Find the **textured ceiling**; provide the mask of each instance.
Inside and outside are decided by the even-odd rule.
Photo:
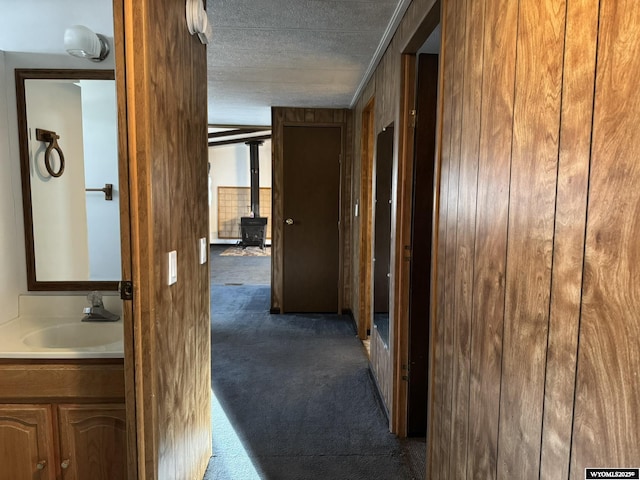
[[[207,11],[214,36],[208,47],[209,124],[222,125],[270,125],[270,106],[315,107],[349,107],[364,78],[371,70],[371,63],[385,50],[386,33],[392,32],[409,4],[409,0],[207,0]],[[0,50],[65,55],[62,42],[64,28],[74,24],[84,24],[98,33],[113,36],[111,0],[0,0]]]
[[[270,125],[270,106],[314,107],[349,107],[356,91],[399,5],[403,3],[395,0],[207,0],[207,9],[214,36],[208,47],[209,123],[221,125]]]

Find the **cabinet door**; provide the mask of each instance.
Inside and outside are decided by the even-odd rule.
[[[51,407],[47,405],[0,405],[0,480],[55,480],[55,473]]]
[[[118,404],[106,404],[102,405],[58,405],[60,436],[60,460],[64,480],[117,480],[126,478],[125,406]]]

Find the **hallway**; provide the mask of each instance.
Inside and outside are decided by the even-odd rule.
[[[411,474],[406,449],[396,437],[388,432],[387,422],[370,376],[366,354],[348,317],[333,315],[269,315],[270,288],[264,282],[264,271],[270,268],[269,257],[219,257],[220,247],[212,247],[211,313],[213,413],[213,456],[204,480],[311,479],[410,479],[424,477]],[[225,281],[239,269],[246,275],[243,280]]]

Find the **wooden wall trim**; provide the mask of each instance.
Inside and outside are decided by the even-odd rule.
[[[393,412],[391,420],[391,431],[402,437],[407,436],[407,405],[408,383],[404,378],[409,372],[409,301],[411,254],[414,247],[411,243],[413,184],[415,113],[416,55],[405,53],[402,57],[400,110],[398,154],[397,221],[395,234],[396,240],[394,255],[396,259],[393,277],[395,281],[393,285],[394,290],[394,342],[393,349],[394,353]]]
[[[126,134],[128,118],[127,113],[125,49],[124,0],[113,0],[114,24],[114,48],[116,69],[115,70],[117,95],[118,125],[118,178],[120,202],[120,228],[122,279],[129,280],[133,279],[131,250],[131,218],[130,214],[128,138]],[[133,302],[125,300],[122,305],[123,311],[123,324],[124,368],[127,452],[127,468],[128,478],[133,479],[138,478],[138,451],[135,370],[134,329]]]
[[[373,300],[372,279],[373,274],[372,263],[372,246],[373,232],[372,223],[373,201],[373,169],[375,145],[375,129],[374,118],[375,100],[372,96],[367,103],[362,113],[360,169],[359,226],[358,233],[359,253],[357,258],[354,251],[352,259],[359,258],[358,267],[359,288],[358,311],[358,334],[360,339],[365,340],[372,327],[372,304]]]
[[[154,324],[149,306],[154,296],[155,278],[152,272],[154,259],[150,258],[151,250],[147,247],[153,244],[151,227],[146,217],[151,210],[149,186],[151,182],[147,153],[150,149],[150,139],[139,133],[149,131],[149,118],[146,114],[149,83],[145,61],[145,51],[138,46],[146,44],[147,33],[145,3],[124,3],[125,90],[127,121],[129,188],[130,207],[132,280],[134,285],[133,316],[133,354],[135,385],[135,399],[138,478],[157,478],[156,459],[157,429],[153,427],[146,433],[145,425],[156,426],[154,406],[144,400],[154,395],[154,378],[151,370],[143,367],[154,363],[153,352]],[[127,410],[132,399],[127,396]]]

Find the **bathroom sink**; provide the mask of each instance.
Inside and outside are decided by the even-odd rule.
[[[23,343],[28,346],[39,348],[82,348],[97,347],[110,344],[122,340],[123,336],[123,327],[121,322],[111,323],[68,323],[51,326],[39,329],[28,334],[23,339]]]

